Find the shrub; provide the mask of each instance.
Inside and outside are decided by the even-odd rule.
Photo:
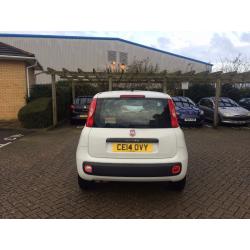
[[[24,128],[43,128],[48,127],[53,124],[52,123],[52,105],[51,98],[47,97],[42,97],[44,98],[39,98],[35,100],[30,102],[25,106],[21,108],[18,114],[18,118]]]
[[[205,97],[214,96],[215,94],[215,89],[213,85],[209,84],[193,84],[186,92],[186,96],[190,98],[195,102],[197,103],[201,98]]]
[[[223,84],[222,87],[221,92],[221,96],[226,97],[228,97],[236,101],[238,101],[242,98],[241,97],[240,89],[239,89],[235,87],[230,84]]]
[[[102,86],[101,83],[99,87],[84,83],[82,84],[76,84],[75,88],[76,96],[93,96],[97,93],[105,90],[105,86],[106,88],[106,90],[108,86],[106,86],[107,84],[104,86]]]

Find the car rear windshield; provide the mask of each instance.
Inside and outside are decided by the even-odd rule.
[[[219,107],[239,107],[239,105],[237,103],[230,99],[221,99],[219,103]]]
[[[175,105],[178,107],[194,107],[195,105],[195,104],[187,100],[188,101],[174,101]]]
[[[104,99],[97,99],[97,104],[94,119],[94,127],[105,128],[171,128],[171,119],[169,110],[168,105],[168,99],[140,98],[106,98]]]
[[[92,98],[93,97],[79,97],[75,99],[75,104],[78,105],[82,105],[89,104],[91,102]]]

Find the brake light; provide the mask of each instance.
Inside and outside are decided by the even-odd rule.
[[[94,123],[94,115],[96,107],[96,99],[94,98],[91,103],[89,107],[88,117],[86,123],[86,127],[92,127]]]
[[[145,98],[145,95],[120,95],[120,98]]]
[[[180,126],[179,125],[176,112],[174,103],[172,99],[168,99],[168,103],[171,119],[171,124],[172,128],[176,128]]]

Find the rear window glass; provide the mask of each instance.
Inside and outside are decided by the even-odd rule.
[[[175,104],[175,106],[180,107],[191,107],[195,106],[195,104],[191,99],[183,97],[174,97],[172,98]]]
[[[237,103],[230,99],[221,99],[219,103],[219,107],[238,107],[239,105]]]
[[[106,98],[104,99],[97,99],[97,103],[94,121],[94,127],[107,128],[171,128],[171,120],[168,105],[167,99],[140,98]]]
[[[189,101],[174,101],[174,102],[177,107],[191,107],[195,106],[195,104]]]
[[[79,97],[75,99],[75,104],[82,105],[88,104],[92,101],[92,97]]]

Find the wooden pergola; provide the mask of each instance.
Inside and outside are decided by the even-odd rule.
[[[171,82],[178,84],[182,82],[187,82],[194,83],[192,82],[208,83],[215,84],[216,91],[215,98],[214,125],[215,129],[218,125],[218,107],[222,84],[237,84],[250,83],[250,72],[242,72],[244,73],[232,72],[224,73],[220,71],[211,73],[207,71],[198,73],[196,73],[193,71],[185,73],[179,72],[169,73],[166,71],[159,73],[149,73],[133,72],[133,73],[121,71],[122,72],[97,72],[94,68],[92,72],[85,72],[79,68],[77,71],[71,71],[63,68],[63,69],[59,71],[48,67],[44,73],[51,75],[52,93],[53,124],[53,126],[57,126],[57,116],[56,93],[56,77],[59,77],[60,80],[66,80],[72,83],[72,95],[73,101],[75,98],[75,83],[88,84],[108,84],[108,90],[112,92],[113,84],[126,83],[135,84],[133,83],[154,84],[161,84],[163,93],[167,93],[168,87],[168,83]]]

